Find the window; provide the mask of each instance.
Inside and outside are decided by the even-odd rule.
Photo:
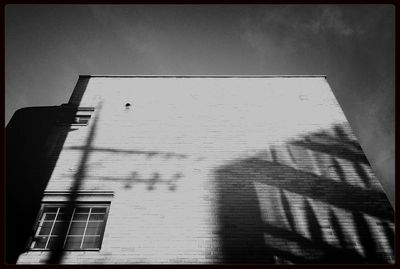
[[[58,121],[58,125],[74,125],[83,126],[88,125],[88,123],[94,111],[93,107],[74,107],[67,105],[62,105],[62,107]]]
[[[76,115],[72,121],[71,124],[83,125],[87,125],[91,116],[89,115]]]
[[[35,235],[31,244],[31,249],[36,250],[51,250],[59,240],[63,240],[63,248],[67,250],[100,250],[102,239],[109,209],[109,204],[81,204],[77,205],[73,208],[72,215],[67,216],[67,209],[66,204],[62,205],[58,204],[48,204],[42,206],[35,229]],[[61,236],[64,230],[65,237]]]

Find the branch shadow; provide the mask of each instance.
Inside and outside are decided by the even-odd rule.
[[[357,143],[343,126],[336,125],[332,129],[310,134],[299,139],[290,141],[282,148],[272,147],[254,156],[233,161],[214,170],[217,189],[217,203],[218,231],[221,247],[223,263],[255,263],[274,264],[278,263],[321,264],[378,264],[393,263],[394,232],[390,225],[394,220],[394,212],[384,192],[374,184],[357,185],[353,182],[370,182],[374,179],[364,172],[346,173],[351,167],[364,167],[370,165]],[[331,166],[335,167],[338,179],[317,172],[325,171]],[[381,221],[384,229],[378,229],[366,220],[366,216]],[[349,161],[352,165],[344,166],[338,159]],[[382,247],[382,237],[388,241],[387,248]],[[321,162],[319,154],[324,154]],[[285,155],[282,149],[289,150]]]

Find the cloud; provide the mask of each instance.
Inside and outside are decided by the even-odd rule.
[[[314,48],[313,45],[318,44],[320,50],[325,50],[333,45],[339,46],[344,42],[357,36],[363,35],[366,31],[363,23],[347,19],[343,7],[326,5],[318,6],[312,6],[306,5],[296,6],[287,5],[283,6],[267,6],[259,11],[252,14],[242,21],[243,39],[249,43],[255,50],[264,55],[266,49],[272,44],[279,47],[281,51],[285,51],[284,54],[292,54],[310,48]],[[361,18],[363,22],[366,18]]]
[[[151,27],[147,27],[144,25],[145,13],[133,12],[130,17],[125,13],[123,9],[116,9],[111,6],[97,6],[90,6],[90,9],[95,18],[99,21],[102,26],[107,29],[111,29],[120,39],[125,41],[130,45],[132,49],[136,50],[140,53],[149,53],[151,50],[148,45],[153,43],[152,37],[154,37],[153,32],[152,34],[153,28]],[[130,9],[130,11],[135,11],[134,9]]]
[[[126,8],[122,6],[113,7],[115,6],[94,5],[89,7],[93,16],[102,26],[108,33],[116,39],[112,42],[120,42],[122,47],[127,47],[127,51],[134,56],[136,66],[140,63],[155,73],[160,73],[163,68],[158,59],[162,53],[160,29],[156,27],[154,19],[145,9],[132,7]]]
[[[359,34],[363,32],[360,28],[350,24],[344,20],[343,16],[343,12],[337,7],[333,6],[323,6],[320,11],[310,22],[306,22],[299,25],[306,30],[311,30],[313,33],[318,34],[323,33],[328,31],[340,36],[348,36],[354,34]]]

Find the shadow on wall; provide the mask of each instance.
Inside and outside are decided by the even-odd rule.
[[[102,177],[100,176],[96,179],[102,180],[120,182],[125,182],[124,186],[127,190],[138,184],[145,184],[148,191],[154,190],[158,187],[162,187],[167,186],[170,191],[175,191],[178,186],[177,182],[183,177],[183,174],[179,172],[174,173],[173,175],[169,177],[161,174],[157,167],[154,167],[154,171],[151,177],[146,177],[140,174],[139,171],[134,170],[126,177],[122,178]],[[125,149],[121,149],[98,147],[91,147],[86,145],[82,147],[80,146],[65,147],[66,150],[75,150],[84,152],[86,151],[95,152],[99,152],[111,154],[119,154],[123,159],[125,155],[138,155],[145,156],[146,160],[150,161],[154,158],[167,160],[174,159],[180,160],[188,158],[189,156],[184,154],[180,154],[175,152],[165,151],[153,151],[141,150]]]
[[[62,119],[68,122],[73,120],[80,102],[88,84],[89,78],[80,78],[68,105],[43,107],[33,107],[20,109],[13,116],[6,128],[6,234],[6,264],[13,264],[17,262],[19,255],[29,248],[28,244],[33,235],[33,229],[38,212],[39,212],[44,191],[50,178],[68,133],[75,130],[69,126],[57,125],[57,121]]]
[[[124,183],[123,185],[125,189],[130,189],[140,184],[146,186],[146,191],[151,191],[155,190],[159,188],[163,188],[167,187],[168,191],[176,191],[178,187],[179,180],[183,177],[183,173],[179,172],[175,173],[169,177],[162,176],[159,172],[153,172],[151,177],[147,177],[141,176],[139,172],[134,171],[125,178],[117,178],[103,177],[99,177],[99,180],[111,181]]]
[[[43,194],[58,158],[68,132],[73,130],[66,126],[57,126],[56,123],[61,109],[58,105],[53,107],[38,107],[24,108],[17,111],[13,116],[6,128],[6,263],[12,264],[16,263],[19,255],[25,251],[32,235],[34,224],[41,205]]]
[[[74,209],[76,206],[79,193],[82,185],[86,177],[89,160],[91,154],[98,151],[111,153],[112,154],[142,154],[146,155],[150,158],[154,156],[161,156],[164,158],[185,158],[185,156],[168,152],[139,151],[135,150],[122,150],[107,148],[97,148],[93,146],[96,134],[97,125],[101,107],[101,102],[96,109],[95,115],[89,126],[88,134],[85,143],[83,147],[70,147],[65,149],[77,150],[81,151],[81,156],[78,169],[74,176],[72,184],[66,205],[64,214],[66,219],[71,219]],[[64,248],[69,227],[69,223],[64,221],[64,225],[59,225],[57,229],[52,234],[60,235],[52,242],[50,254],[46,263],[49,264],[61,264],[66,252]],[[152,190],[161,183],[165,183],[169,186],[169,190],[174,191],[176,188],[176,181],[183,175],[179,174],[176,174],[169,180],[162,179],[159,173],[154,173],[150,179],[143,179],[139,177],[137,172],[133,172],[131,177],[128,178],[129,182],[126,183],[130,184],[125,188],[130,188],[132,183],[147,183],[147,190]],[[116,179],[105,178],[108,180],[118,180]]]
[[[354,263],[394,263],[394,213],[378,181],[370,172],[369,164],[349,127],[336,125],[331,129],[308,135],[280,146],[273,147],[252,157],[235,161],[215,170],[218,200],[219,235],[222,246],[223,263],[339,263],[343,264]]]
[[[97,122],[98,122],[99,112],[101,109],[101,103],[97,109],[95,116],[92,122],[86,139],[84,148],[82,149],[82,153],[78,168],[71,186],[69,195],[68,200],[66,204],[65,211],[65,215],[66,219],[71,219],[74,209],[76,206],[79,193],[84,179],[86,175],[86,166],[90,155],[93,142],[95,137]],[[64,256],[65,251],[64,250],[65,240],[68,232],[69,226],[69,222],[64,222],[64,225],[59,226],[55,233],[59,235],[53,243],[51,249],[50,255],[47,261],[48,264],[60,264]]]

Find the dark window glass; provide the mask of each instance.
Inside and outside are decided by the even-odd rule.
[[[103,222],[90,222],[92,223],[88,223],[86,230],[86,235],[100,235],[103,224]]]
[[[97,220],[99,221],[104,219],[105,215],[106,214],[91,214],[90,216],[90,220]]]
[[[65,232],[67,228],[68,230],[69,222],[60,222],[56,221],[54,224],[53,229],[51,235],[61,235],[64,230]]]
[[[56,215],[55,213],[45,213],[44,218],[46,220],[54,220],[54,219]]]
[[[83,237],[79,236],[75,237],[76,236],[68,236],[66,242],[65,248],[68,249],[79,249],[81,248],[81,244]]]
[[[53,226],[53,222],[44,221],[39,227],[38,229],[39,235],[49,235],[52,227]]]
[[[86,221],[88,217],[88,214],[76,213],[76,211],[73,217],[73,220],[76,221]]]
[[[57,219],[55,220],[60,221],[70,221],[71,217],[72,216],[64,213],[60,213],[57,215]]]
[[[61,240],[63,241],[64,249],[77,250],[96,249],[100,249],[105,224],[107,217],[108,205],[101,206],[97,205],[93,206],[87,205],[79,205],[74,208],[72,214],[66,214],[66,206],[44,206],[41,211],[36,227],[36,236],[32,239],[31,249],[50,250]]]
[[[48,238],[49,237],[45,237],[41,236],[42,237],[36,237],[33,243],[34,243],[36,249],[37,248],[45,248]]]
[[[68,234],[71,235],[83,235],[85,230],[86,222],[72,222],[71,225],[70,229]]]
[[[77,208],[75,209],[75,213],[89,213],[90,209],[91,208],[84,207],[80,207],[82,208]]]
[[[99,244],[100,236],[86,236],[84,239],[83,243],[83,247],[86,248],[94,248]]]
[[[105,213],[107,208],[101,207],[97,207],[97,208],[95,207],[93,208],[92,209],[92,213]]]
[[[47,248],[51,249],[52,248],[58,243],[59,238],[54,236],[50,236],[47,246]]]

